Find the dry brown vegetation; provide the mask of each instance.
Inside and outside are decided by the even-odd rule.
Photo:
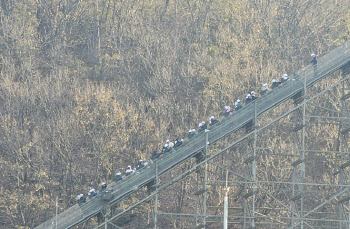
[[[254,89],[285,72],[290,73],[309,63],[309,53],[314,52],[321,55],[350,38],[350,25],[349,0],[330,1],[294,0],[271,1],[267,0],[193,0],[189,1],[169,0],[135,1],[103,0],[70,1],[66,0],[39,1],[0,0],[0,139],[0,216],[1,228],[28,228],[37,225],[54,214],[55,196],[59,196],[61,210],[73,204],[76,195],[92,186],[96,187],[101,181],[110,180],[116,170],[135,163],[138,158],[148,159],[152,150],[160,148],[160,143],[169,138],[174,138],[197,126],[197,122],[212,115],[218,115],[224,105],[233,103],[236,98],[241,98],[247,90]]]

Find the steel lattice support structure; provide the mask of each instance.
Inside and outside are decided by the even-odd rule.
[[[182,228],[212,228],[216,228],[223,223],[223,206],[213,193],[224,191],[226,174],[229,174],[230,198],[229,211],[228,223],[230,228],[349,228],[350,176],[349,172],[350,162],[347,136],[350,130],[350,119],[348,109],[348,100],[350,93],[348,68],[343,67],[341,74],[337,72],[330,77],[333,82],[331,86],[324,87],[317,85],[308,93],[305,86],[303,91],[295,96],[287,111],[279,112],[277,116],[267,119],[257,116],[256,110],[254,120],[246,125],[242,131],[230,135],[225,143],[217,143],[212,146],[208,141],[210,130],[205,135],[205,149],[197,154],[191,168],[179,174],[166,182],[162,182],[162,177],[155,179],[155,190],[135,204],[107,220],[102,226],[112,223],[127,212],[134,211],[143,204],[154,198],[154,216],[150,228],[165,228],[160,222],[165,216],[169,221],[184,222],[189,222],[178,228]],[[158,202],[161,195],[174,188],[174,184],[185,181],[191,176],[195,177],[192,209],[190,203],[183,212],[166,212],[162,202]],[[314,134],[314,128],[324,124],[331,129],[337,126],[339,136],[334,141],[335,148],[314,147],[316,143],[312,141]],[[338,96],[340,105],[339,109],[323,106],[318,102],[329,96],[330,91]],[[320,168],[319,161],[333,165],[326,168],[328,173],[322,174],[313,174],[313,170]],[[273,173],[275,169],[281,172],[286,171],[280,179],[273,180],[271,175],[266,178],[261,174]],[[282,137],[277,137],[277,143],[272,145],[276,131],[283,134],[290,132],[285,138],[290,137],[291,141],[284,141]],[[327,176],[327,182],[318,182],[319,176]],[[267,163],[277,163],[276,167],[268,167]],[[263,144],[264,141],[270,141],[269,144]],[[286,162],[277,162],[281,158]],[[321,127],[328,133],[327,128]],[[334,171],[330,176],[329,171]],[[213,149],[209,152],[209,146]],[[227,163],[231,159],[233,163]],[[219,214],[213,214],[214,210]]]
[[[338,183],[340,184],[339,191],[340,192],[346,191],[338,200],[338,210],[340,222],[339,223],[339,228],[350,228],[350,223],[348,222],[350,219],[349,211],[350,207],[350,196],[349,189],[343,186],[344,185],[350,184],[350,175],[349,173],[350,159],[348,154],[340,154],[338,157],[340,158],[341,164],[338,171],[333,174],[334,176],[338,177]],[[344,151],[349,151],[348,142],[348,134],[350,130],[349,115],[349,104],[348,100],[350,97],[350,82],[347,78],[342,84],[341,108],[340,115],[344,118],[339,120],[339,128],[337,144],[337,151],[341,152]],[[350,73],[347,65],[346,67],[342,69],[343,77]]]

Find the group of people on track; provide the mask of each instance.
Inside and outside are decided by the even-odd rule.
[[[123,174],[119,170],[115,175],[114,181],[118,182],[128,177],[133,174],[138,174],[140,169],[147,167],[151,163],[162,155],[171,152],[173,152],[186,141],[182,138],[178,138],[173,141],[166,140],[164,145],[161,151],[154,151],[151,156],[151,160],[149,161],[138,160],[136,167],[132,168],[129,164]],[[201,121],[198,125],[198,129],[191,129],[188,131],[187,140],[189,140],[194,137],[194,136],[203,132],[207,129],[209,129],[220,121],[213,116],[212,115],[209,119],[208,125],[205,121]],[[237,99],[234,108],[228,105],[224,107],[223,117],[227,117],[232,115],[243,107],[243,105],[239,99]],[[101,193],[105,192],[107,189],[107,184],[103,181],[98,192],[97,192],[92,187],[89,191],[87,195],[88,199],[91,199]],[[271,81],[271,89],[275,89],[280,85],[290,80],[287,74],[282,74],[280,81],[276,81],[275,77]],[[245,100],[245,105],[247,105],[260,97],[255,91],[251,91],[246,94]],[[267,94],[269,90],[268,83],[263,83],[260,92],[260,96]],[[86,197],[82,194],[77,195],[77,202],[80,204],[86,202]],[[315,69],[318,63],[317,57],[315,54],[311,54],[312,59],[311,62]]]

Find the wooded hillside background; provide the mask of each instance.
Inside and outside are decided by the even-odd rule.
[[[54,215],[56,195],[60,200],[60,211],[74,204],[76,195],[111,179],[118,170],[124,171],[127,165],[136,163],[138,159],[149,159],[153,150],[160,149],[165,139],[173,139],[186,134],[188,130],[197,127],[199,121],[206,120],[212,115],[218,116],[225,105],[232,105],[237,98],[243,99],[248,90],[260,88],[262,84],[285,73],[291,73],[310,63],[310,52],[322,55],[350,38],[350,2],[346,0],[280,0],[276,1],[266,0],[83,0],[0,0],[0,221],[0,228],[32,228]]]

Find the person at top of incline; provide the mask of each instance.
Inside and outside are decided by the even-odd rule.
[[[313,53],[311,55],[312,59],[311,62],[313,66],[317,66],[318,62],[317,56]]]

